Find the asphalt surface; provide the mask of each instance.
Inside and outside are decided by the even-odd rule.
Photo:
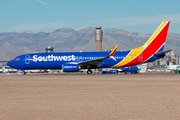
[[[90,75],[82,74],[35,74],[19,75],[15,74],[8,75],[0,74],[0,120],[180,120],[180,75],[171,73],[149,73],[147,74],[125,74],[117,75],[109,74],[102,75],[94,74]]]

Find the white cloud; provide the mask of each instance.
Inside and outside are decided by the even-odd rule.
[[[47,4],[39,0],[35,0],[38,2],[46,6],[47,6]]]

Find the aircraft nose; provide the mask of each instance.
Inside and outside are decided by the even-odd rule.
[[[8,62],[7,65],[11,67],[15,68],[14,63],[13,65],[14,61],[12,60]]]

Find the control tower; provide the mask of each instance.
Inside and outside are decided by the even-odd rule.
[[[96,47],[96,51],[100,51],[98,52],[102,51],[102,42],[103,30],[102,32],[101,27],[96,27],[94,32],[95,38]]]

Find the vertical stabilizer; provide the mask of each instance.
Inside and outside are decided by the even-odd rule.
[[[164,48],[165,43],[167,35],[170,22],[171,21],[163,21],[161,24],[149,39],[144,45],[143,47],[145,47],[143,48],[147,50],[145,51],[149,51],[154,53],[158,52],[162,52]]]
[[[158,53],[163,51],[167,35],[169,27],[170,21],[163,21],[161,24],[153,34],[143,46],[133,49],[131,51],[122,61],[112,67],[124,67],[131,66],[142,63],[150,59],[152,58],[150,57],[153,57],[155,53]]]

